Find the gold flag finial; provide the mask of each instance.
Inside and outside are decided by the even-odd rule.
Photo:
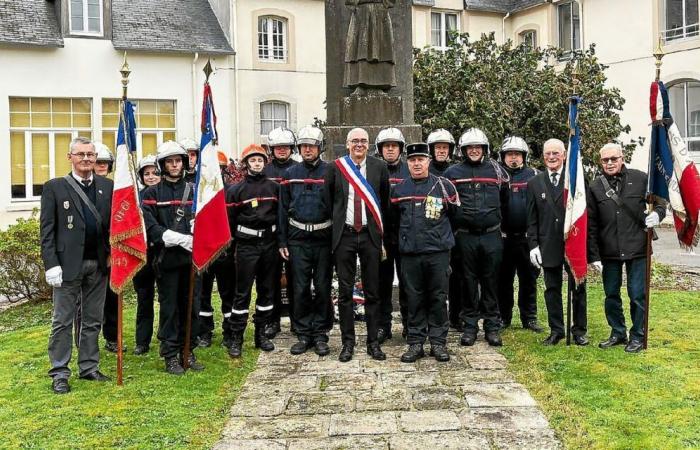
[[[127,91],[129,80],[129,76],[131,72],[127,60],[127,53],[125,50],[124,55],[123,64],[120,71],[122,78],[123,93],[122,97],[125,101],[127,98]]]
[[[662,64],[662,60],[665,55],[662,46],[662,37],[660,33],[656,49],[653,53],[653,55],[656,60],[655,64],[656,68],[656,73],[655,77],[656,81],[660,81],[661,68]]]
[[[572,61],[572,73],[571,71],[572,79],[572,84],[573,94],[576,95],[577,93],[577,89],[580,83],[581,69],[580,64],[580,60],[575,60],[577,61]]]
[[[210,76],[213,71],[211,64],[211,59],[209,58],[206,64],[203,69],[204,72],[206,77],[205,82],[206,83],[208,83],[208,80]]]

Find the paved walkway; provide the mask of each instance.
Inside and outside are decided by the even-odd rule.
[[[399,329],[394,330],[395,338],[381,346],[389,358],[385,361],[372,361],[364,351],[365,336],[359,336],[354,359],[346,364],[337,361],[340,345],[337,325],[331,335],[331,354],[322,358],[311,352],[298,356],[290,355],[288,349],[294,343],[288,331],[275,340],[276,350],[270,353],[261,353],[256,370],[250,374],[231,412],[231,417],[215,449],[306,449],[487,449],[491,448],[536,449],[561,448],[547,421],[525,388],[514,381],[506,369],[506,359],[480,340],[471,348],[458,346],[459,334],[450,332],[449,349],[452,357],[450,363],[438,363],[428,356],[415,364],[400,363],[399,358],[405,348]]]

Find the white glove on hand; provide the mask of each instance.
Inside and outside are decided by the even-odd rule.
[[[172,247],[180,245],[181,236],[185,236],[180,233],[171,230],[167,230],[162,234],[162,239],[166,247]]]
[[[541,268],[542,262],[542,258],[541,253],[539,247],[537,247],[531,250],[530,251],[530,260],[532,265],[539,269]]]
[[[600,273],[602,273],[603,269],[603,266],[601,261],[594,261],[590,263],[591,266]]]
[[[181,236],[180,240],[178,244],[179,245],[184,249],[190,252],[192,252],[193,240],[193,236],[191,235],[186,235],[182,234],[179,236]]]
[[[194,231],[195,219],[191,219],[189,223],[190,223],[190,231],[193,235]]]
[[[647,228],[652,228],[659,225],[660,221],[658,213],[654,211],[647,215],[645,219],[645,224]]]
[[[45,271],[45,277],[48,284],[53,287],[60,287],[62,283],[62,270],[61,266],[55,266]]]

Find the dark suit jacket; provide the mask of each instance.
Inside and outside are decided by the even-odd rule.
[[[547,169],[529,180],[527,187],[527,236],[529,248],[533,249],[539,246],[541,251],[543,267],[554,268],[562,265],[564,261],[564,247],[563,232],[565,213],[565,205],[563,199],[563,178],[559,183],[559,191],[552,185],[548,175]]]
[[[79,196],[62,176],[48,181],[44,185],[41,200],[40,223],[41,251],[45,269],[49,269],[56,266],[62,267],[64,281],[71,281],[77,278],[82,268],[83,254],[85,235],[85,223],[83,214],[83,206]],[[109,243],[109,233],[113,182],[105,177],[94,175],[94,180],[96,191],[96,208],[102,218],[102,229],[98,231],[98,240],[100,244],[97,249],[99,269],[106,274],[108,269],[107,262],[110,250]],[[69,229],[70,223],[74,225]]]
[[[333,161],[325,176],[325,193],[328,198],[327,204],[332,205],[332,220],[333,224],[332,245],[332,250],[336,249],[340,241],[345,224],[349,189],[349,184]],[[388,169],[384,161],[368,155],[367,157],[366,176],[367,180],[379,198],[382,219],[385,223],[385,216],[389,206],[390,187]],[[377,247],[381,249],[382,238],[377,225],[367,207],[365,206],[369,233],[372,241]]]

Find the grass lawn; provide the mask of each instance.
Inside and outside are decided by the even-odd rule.
[[[563,341],[556,347],[545,347],[538,343],[547,335],[521,330],[518,325],[505,331],[503,352],[510,362],[510,368],[540,404],[551,423],[568,448],[625,449],[655,449],[700,448],[700,291],[666,291],[652,290],[649,349],[639,354],[626,354],[621,346],[602,351],[596,345],[608,337],[610,332],[604,313],[602,283],[593,281],[588,288],[588,320],[591,343],[588,347],[565,346]],[[547,324],[541,288],[538,297],[540,322]],[[623,287],[624,309],[629,327],[629,307]]]
[[[220,328],[212,348],[197,350],[198,359],[207,367],[202,373],[190,372],[180,377],[166,374],[158,350],[157,340],[152,344],[150,353],[145,356],[133,356],[135,303],[127,300],[125,307],[125,342],[129,348],[124,360],[124,387],[116,387],[116,355],[101,350],[101,371],[114,379],[110,383],[97,383],[79,380],[77,376],[77,351],[73,353],[71,382],[72,392],[61,396],[51,393],[48,369],[47,342],[50,328],[51,304],[22,304],[0,314],[0,421],[3,425],[0,435],[0,448],[91,448],[209,448],[217,441],[230,409],[248,373],[254,369],[258,353],[252,346],[252,335],[246,338],[247,347],[242,360],[232,361],[220,345]],[[215,321],[220,326],[220,314]]]

